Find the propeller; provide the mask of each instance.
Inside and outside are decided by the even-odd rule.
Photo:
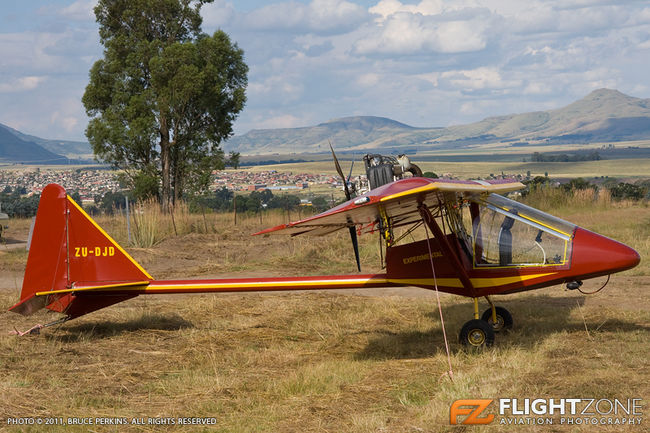
[[[346,184],[349,184],[351,177],[354,165],[354,161],[353,159],[350,169],[350,171],[347,178]]]
[[[344,189],[347,201],[348,200],[352,199],[350,191],[348,187],[348,182],[350,177],[352,173],[352,166],[347,180],[344,174],[337,158],[333,149],[331,142],[328,141],[332,154],[336,170],[344,183]],[[358,271],[361,271],[360,262],[358,242],[356,228],[354,225],[348,227],[352,244],[353,246]],[[350,220],[347,221],[351,222]]]

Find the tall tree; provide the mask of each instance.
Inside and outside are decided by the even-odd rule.
[[[90,119],[86,134],[97,157],[125,170],[136,190],[160,196],[163,208],[168,209],[172,202],[181,198],[189,190],[201,190],[206,188],[211,170],[223,168],[226,160],[219,143],[233,134],[232,124],[244,106],[248,67],[244,63],[242,50],[221,30],[211,36],[201,32],[200,6],[213,0],[99,0],[95,10],[101,42],[104,46],[104,58],[97,61],[90,70],[90,80],[82,100]],[[238,161],[238,154],[232,154],[231,159]]]

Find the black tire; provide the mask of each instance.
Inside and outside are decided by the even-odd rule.
[[[477,348],[490,347],[494,344],[495,334],[492,328],[486,321],[475,319],[473,319],[464,324],[459,335],[459,342],[464,346]]]
[[[506,309],[502,307],[497,306],[496,308],[497,323],[493,323],[492,318],[492,313],[491,308],[488,308],[482,315],[481,319],[491,325],[495,333],[502,332],[506,332],[512,328],[513,324],[513,319],[511,313]]]

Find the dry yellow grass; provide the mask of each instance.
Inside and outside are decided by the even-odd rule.
[[[642,398],[646,417],[650,378],[647,345],[650,323],[650,284],[647,261],[650,218],[647,207],[626,203],[601,207],[586,197],[584,206],[559,208],[559,216],[632,245],[644,258],[639,268],[613,277],[608,288],[596,295],[586,296],[556,287],[496,299],[513,313],[516,328],[508,335],[498,335],[495,348],[478,353],[462,351],[456,340],[459,328],[471,317],[471,303],[453,296],[442,295],[443,312],[451,346],[454,381],[446,375],[447,363],[435,296],[424,290],[357,291],[350,293],[239,294],[141,297],[43,331],[41,336],[16,337],[7,335],[12,328],[25,329],[37,322],[54,318],[44,312],[28,319],[5,311],[16,301],[25,252],[18,250],[0,254],[0,424],[0,430],[13,432],[62,431],[160,431],[157,425],[36,427],[6,425],[7,417],[123,417],[127,418],[208,417],[216,419],[217,427],[167,426],[166,431],[278,432],[372,432],[513,431],[511,426],[452,428],[448,422],[450,403],[459,398]],[[233,227],[231,215],[207,215],[207,234],[202,215],[177,216],[177,237],[166,218],[157,222],[163,235],[153,248],[128,249],[157,278],[245,275],[280,275],[354,272],[354,259],[345,233],[326,238],[249,237],[253,231],[284,222],[285,215],[280,213],[242,218]],[[361,236],[364,271],[377,270],[376,238]],[[99,220],[119,242],[126,242],[125,222],[117,216]],[[553,426],[553,432],[593,431],[592,426]],[[516,431],[544,431],[540,427],[524,426]],[[26,228],[12,223],[14,230],[26,232]],[[599,430],[622,431],[607,425]],[[644,424],[629,431],[645,431]]]
[[[447,431],[449,405],[458,398],[529,398],[546,397],[645,398],[648,394],[647,345],[649,312],[607,306],[555,289],[532,295],[516,295],[501,302],[516,315],[517,327],[510,335],[499,336],[496,348],[479,353],[466,353],[452,342],[453,381],[446,375],[447,365],[439,322],[432,298],[364,297],[335,294],[197,296],[190,298],[143,298],[85,317],[39,337],[16,338],[4,336],[0,339],[2,383],[0,396],[0,420],[9,417],[215,417],[220,431]],[[466,302],[444,295],[443,300],[447,328],[453,334],[469,316],[470,308]],[[120,431],[156,431],[156,425],[120,427]],[[88,431],[87,427],[67,427],[47,431]],[[196,431],[182,426],[172,426],[168,431]],[[4,427],[9,431],[41,431],[21,428]],[[494,425],[487,430],[507,431]],[[588,427],[569,431],[591,431]]]

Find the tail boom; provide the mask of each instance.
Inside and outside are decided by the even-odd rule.
[[[43,308],[65,314],[71,319],[140,295],[147,294],[312,290],[386,287],[399,285],[389,280],[386,274],[346,275],[300,277],[190,280],[155,280],[76,203],[69,197],[61,186],[52,183],[43,190],[37,214],[20,300],[9,310],[28,316]]]

